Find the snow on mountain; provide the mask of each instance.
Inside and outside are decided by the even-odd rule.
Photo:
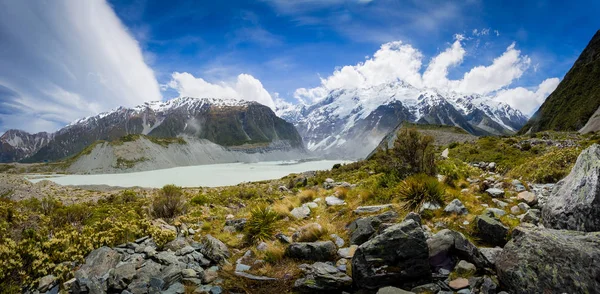
[[[0,137],[0,162],[8,162],[17,161],[33,154],[49,143],[52,139],[54,135],[43,132],[31,134],[21,130],[9,130]]]
[[[517,110],[504,103],[479,95],[467,95],[456,93],[444,93],[434,89],[419,89],[400,81],[359,89],[333,89],[326,97],[312,105],[281,106],[275,110],[278,115],[294,124],[303,138],[309,150],[317,152],[326,157],[362,158],[368,154],[386,134],[403,121],[433,124],[455,125],[462,128],[473,134],[480,135],[500,135],[514,133],[527,121],[527,117]]]

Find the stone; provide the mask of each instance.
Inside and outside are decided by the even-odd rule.
[[[348,225],[348,229],[350,233],[350,243],[353,244],[359,245],[365,242],[373,235],[377,232],[377,230],[382,223],[389,222],[393,220],[397,219],[398,215],[395,211],[388,211],[384,213],[376,216],[360,218],[354,221]]]
[[[477,234],[481,239],[484,243],[495,246],[502,246],[506,243],[506,239],[508,234],[509,228],[500,222],[499,220],[492,216],[486,214],[482,214],[475,218],[475,222],[477,226]]]
[[[182,272],[183,269],[178,265],[170,265],[166,267],[161,271],[159,278],[164,281],[164,285],[163,288],[167,288],[174,284],[179,282],[181,281],[183,277]]]
[[[531,207],[527,204],[522,202],[517,205],[520,209],[521,210],[525,212],[529,210],[530,208]]]
[[[170,286],[168,289],[161,292],[163,294],[183,294],[185,293],[185,289],[184,285],[178,282]]]
[[[285,244],[290,244],[294,241],[291,238],[281,233],[277,233],[274,237],[282,243]]]
[[[154,259],[158,262],[163,265],[169,265],[176,264],[180,263],[180,262],[177,256],[173,252],[169,251],[161,251],[155,255]]]
[[[92,251],[86,258],[85,263],[75,273],[76,282],[74,283],[73,288],[80,292],[91,291],[89,292],[98,291],[106,291],[106,280],[111,269],[115,268],[117,264],[121,261],[122,257],[116,250],[104,246]]]
[[[391,286],[387,286],[387,287],[380,288],[377,292],[377,294],[416,294],[413,292],[407,291],[402,289]]]
[[[356,286],[369,289],[375,289],[393,284],[400,284],[424,278],[425,279],[431,277],[429,262],[429,252],[425,236],[420,224],[411,219],[398,223],[386,229],[378,235],[359,246],[352,259],[352,277]]]
[[[544,225],[549,228],[574,230],[590,232],[593,231],[600,231],[600,145],[595,144],[582,151],[569,175],[557,183],[547,199],[542,209],[542,221]]]
[[[419,210],[422,214],[422,212],[427,210],[434,211],[441,209],[441,205],[435,202],[431,202],[427,201],[429,202],[424,202],[421,206],[420,210]]]
[[[177,251],[185,247],[190,245],[188,241],[183,237],[177,237],[175,240],[171,241],[164,245],[164,250]]]
[[[509,204],[506,202],[496,199],[492,199],[492,202],[497,206],[502,209],[505,209]]]
[[[311,209],[319,207],[318,206],[318,204],[314,202],[307,202],[309,203],[307,203],[303,204]]]
[[[353,212],[356,214],[366,214],[378,212],[385,209],[390,208],[393,206],[390,204],[386,204],[384,205],[364,206],[360,206],[356,208]]]
[[[503,249],[499,247],[490,248],[484,247],[480,247],[479,250],[485,257],[489,262],[490,264],[495,265],[497,256],[501,253]]]
[[[329,196],[325,198],[326,204],[329,206],[337,206],[344,205],[346,204],[344,200],[337,198],[339,197],[333,196]]]
[[[197,232],[192,228],[189,228],[188,230],[188,234],[193,235]]]
[[[495,294],[497,291],[498,287],[497,283],[488,276],[485,276],[479,286],[479,293],[486,294]]]
[[[522,214],[521,213],[521,209],[517,206],[512,206],[510,210],[511,210],[511,214],[516,215]]]
[[[454,199],[445,207],[444,211],[447,213],[463,214],[468,214],[468,210],[467,209],[459,199]]]
[[[334,242],[339,249],[345,245],[345,241],[340,237],[336,234],[331,234],[330,236],[331,238]]]
[[[202,249],[200,250],[203,255],[214,262],[218,264],[222,264],[227,262],[227,260],[231,255],[227,247],[224,243],[210,235],[206,235],[202,241]]]
[[[197,276],[197,272],[195,270],[191,269],[187,268],[189,269],[185,269],[181,270],[181,274],[184,279],[187,278],[196,278]]]
[[[176,251],[175,255],[180,256],[186,255],[195,251],[196,250],[192,247],[188,245]]]
[[[324,232],[323,231],[323,229],[321,225],[317,223],[309,223],[305,225],[296,230],[292,236],[292,240],[295,242],[313,242],[318,240],[320,236],[320,233]]]
[[[441,154],[441,157],[446,159],[449,158],[449,149],[447,148],[443,150]]]
[[[256,248],[258,249],[256,250],[263,252],[267,250],[268,249],[268,245],[264,242],[262,242],[258,244]]]
[[[301,206],[299,207],[295,208],[289,213],[296,219],[304,219],[308,217],[309,217],[311,209],[307,206]]]
[[[57,278],[53,275],[47,275],[39,279],[39,281],[37,290],[42,293],[47,291],[54,287],[57,283]]]
[[[108,285],[109,289],[116,290],[125,290],[129,284],[133,281],[136,275],[136,265],[132,263],[126,263],[118,266],[113,270],[110,273],[108,281]]]
[[[492,265],[473,243],[472,243],[461,233],[447,229],[445,229],[440,231],[427,240],[427,244],[429,249],[429,262],[434,272],[438,272],[442,270],[450,271],[454,269],[456,261],[460,259],[472,263],[478,268],[491,268]]]
[[[428,283],[430,284],[426,284],[415,287],[411,289],[411,292],[418,294],[425,294],[438,293],[440,290],[441,292],[441,287],[438,285],[434,283]]]
[[[458,278],[449,282],[448,284],[450,288],[456,291],[459,290],[469,287],[469,280],[464,278]]]
[[[338,255],[339,256],[343,258],[350,259],[353,257],[355,253],[358,248],[358,245],[352,245],[349,247],[345,248],[341,248],[337,251]]]
[[[490,188],[485,191],[489,194],[489,195],[495,198],[502,197],[504,196],[504,190],[496,188]]]
[[[464,260],[460,260],[454,269],[454,270],[457,275],[461,277],[469,277],[473,275],[474,275],[477,270],[477,269],[474,264],[468,262]]]
[[[596,293],[600,287],[600,279],[598,279],[600,272],[600,232],[593,232],[587,233],[574,231],[547,229],[522,225],[513,230],[512,238],[506,245],[496,261],[496,267],[499,280],[504,289],[512,293],[539,293],[541,288],[546,293]]]
[[[170,225],[162,219],[156,219],[151,221],[151,225],[160,228],[161,230],[165,230],[170,231],[177,233],[177,228],[174,226]]]
[[[503,216],[507,213],[504,210],[496,208],[486,208],[483,213],[484,214],[489,216],[492,217],[498,218]]]
[[[239,219],[230,219],[226,220],[225,225],[228,226],[232,226],[237,231],[243,231],[247,222],[247,219],[245,218],[241,218]]]
[[[216,268],[212,267],[204,271],[204,275],[202,278],[203,285],[204,284],[209,284],[216,280],[218,277],[218,273]]]
[[[304,265],[300,268],[305,272],[305,276],[295,281],[294,288],[303,292],[314,292],[332,290],[339,291],[348,288],[352,285],[352,279],[347,275],[341,272],[335,267],[329,264],[321,262],[317,262],[311,265]]]
[[[517,196],[517,200],[522,201],[526,203],[531,206],[536,205],[538,201],[535,193],[527,191],[522,191],[524,192],[520,192]]]
[[[405,217],[405,219],[403,220],[411,219],[418,223],[420,226],[422,223],[422,221],[420,215],[414,212],[409,212]]]
[[[536,209],[529,209],[524,215],[522,219],[522,222],[530,223],[536,225],[540,222],[541,213],[540,210]]]
[[[319,241],[317,242],[301,242],[293,243],[287,247],[285,255],[289,257],[305,260],[322,261],[327,261],[335,259],[336,253],[336,248],[335,244],[331,241]]]

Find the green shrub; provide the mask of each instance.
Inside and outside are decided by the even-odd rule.
[[[449,144],[448,147],[449,149],[453,149],[460,145],[458,142],[453,142]]]
[[[154,217],[161,218],[171,219],[183,214],[185,211],[185,205],[182,188],[174,185],[166,185],[155,195],[152,201],[151,210]]]
[[[445,192],[443,187],[436,178],[421,174],[420,174],[409,177],[399,184],[398,191],[399,199],[404,202],[404,208],[411,211],[416,211],[421,207],[423,203],[428,202],[436,203],[440,205],[444,205],[444,194]]]
[[[190,201],[192,204],[200,206],[204,205],[210,202],[207,196],[207,195],[200,193],[199,194],[193,197]]]
[[[269,207],[265,206],[261,206],[255,208],[251,210],[251,215],[245,226],[247,242],[254,243],[271,239],[277,228],[275,225],[278,219],[279,215]]]
[[[421,134],[415,129],[408,129],[404,128],[399,131],[395,142],[393,148],[379,151],[373,158],[377,161],[378,169],[383,172],[392,173],[401,178],[413,174],[423,173],[428,175],[432,175],[436,174],[434,155],[433,137]]]

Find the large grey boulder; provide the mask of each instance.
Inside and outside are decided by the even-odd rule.
[[[226,263],[228,258],[231,256],[227,246],[224,243],[210,235],[206,235],[202,240],[202,244],[201,253],[206,257],[216,263],[221,264]]]
[[[394,211],[388,211],[384,213],[376,216],[360,218],[354,221],[348,225],[348,229],[350,233],[350,244],[354,244],[359,245],[367,241],[372,236],[376,233],[378,229],[381,225],[383,223],[389,222],[398,218],[398,214]]]
[[[312,265],[301,265],[301,269],[305,272],[305,276],[295,281],[294,286],[298,291],[312,293],[316,291],[340,291],[351,286],[352,284],[352,279],[347,275],[339,271],[336,267],[326,263],[321,262],[317,262]]]
[[[545,226],[557,229],[565,229],[583,231],[600,231],[600,145],[595,144],[584,150],[579,156],[570,174],[565,178],[558,182],[546,200],[542,210],[542,221]]]
[[[291,244],[286,250],[286,256],[293,258],[301,259],[306,260],[323,261],[327,261],[335,259],[336,255],[337,248],[332,241],[320,241],[316,242],[299,242]]]
[[[128,285],[136,278],[136,265],[133,263],[125,263],[118,266],[112,271],[110,273],[108,281],[108,286],[110,290],[119,290],[121,291],[127,289]]]
[[[600,287],[600,248],[600,232],[588,233],[573,231],[546,229],[530,226],[521,226],[514,229],[512,240],[506,244],[503,251],[498,256],[496,262],[497,274],[502,286],[511,293],[596,293]]]
[[[490,211],[486,211],[481,215],[480,215],[475,218],[475,222],[477,227],[477,235],[481,238],[482,242],[495,246],[502,246],[506,243],[506,239],[508,234],[509,228],[503,224],[496,218],[494,214],[489,212]]]
[[[468,210],[464,205],[459,199],[454,199],[445,207],[444,211],[447,213],[464,214],[468,214]]]
[[[79,293],[102,293],[107,291],[107,280],[109,271],[115,267],[121,261],[122,257],[117,251],[105,246],[92,251],[86,258],[85,264],[80,267],[75,273],[76,280],[72,287],[72,292],[76,294]]]
[[[408,219],[400,223],[393,225],[374,237],[370,240],[360,245],[352,259],[352,276],[356,286],[362,288],[375,289],[389,285],[400,285],[408,282],[412,282],[422,279],[427,279],[431,277],[431,273],[429,265],[429,252],[425,236],[420,224],[411,219]]]
[[[484,255],[479,250],[476,246],[472,243],[461,233],[447,229],[445,229],[440,231],[427,240],[427,242],[429,253],[429,262],[433,270],[437,272],[441,269],[451,271],[459,260],[465,260],[473,264],[478,268],[490,268],[492,265]]]

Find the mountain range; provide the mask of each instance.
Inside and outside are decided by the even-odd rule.
[[[495,101],[491,98],[474,94],[468,95],[451,92],[446,93],[433,89],[420,89],[399,81],[367,88],[355,89],[339,89],[330,91],[326,97],[312,105],[281,105],[275,110],[278,115],[296,126],[308,149],[325,157],[340,158],[364,158],[376,147],[384,136],[404,121],[426,124],[457,126],[474,135],[510,135],[518,131],[529,120],[524,114],[502,102]]]
[[[270,108],[256,102],[228,99],[182,97],[163,102],[149,102],[133,108],[120,107],[114,110],[78,120],[52,134],[43,133],[31,134],[16,130],[9,130],[0,138],[3,162],[21,161],[26,162],[34,162],[55,161],[73,156],[99,140],[112,141],[130,134],[140,134],[160,138],[171,138],[182,136],[189,138],[204,139],[224,147],[233,148],[237,151],[253,152],[257,149],[268,153],[269,148],[282,149],[303,149],[302,139],[293,125],[277,117]]]

